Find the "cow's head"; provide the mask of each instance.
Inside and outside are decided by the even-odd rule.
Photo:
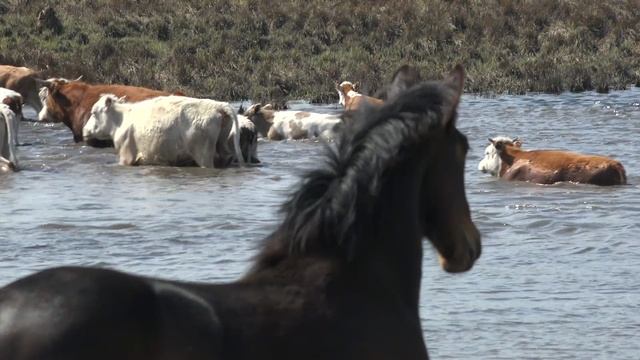
[[[338,92],[339,98],[339,104],[343,106],[346,106],[346,97],[351,91],[356,92],[356,84],[354,84],[348,81],[344,81],[338,85],[336,85],[336,91]]]
[[[85,141],[94,139],[99,140],[112,140],[114,132],[119,125],[119,119],[114,108],[114,104],[126,102],[125,101],[124,97],[120,98],[112,94],[103,94],[100,98],[93,106],[91,112],[91,116],[83,128],[83,137]]]
[[[72,82],[79,81],[82,79],[82,75],[73,81],[65,78],[52,78],[45,80],[37,80],[38,85],[40,86],[39,93],[39,97],[42,104],[42,108],[38,115],[38,120],[42,122],[62,122],[69,110],[71,104],[68,98],[60,92],[63,86]]]
[[[245,110],[243,115],[252,121],[255,125],[258,131],[263,137],[267,137],[268,132],[273,124],[274,112],[272,105],[270,104],[263,105],[259,103],[254,104]]]
[[[494,176],[499,176],[502,165],[500,153],[506,146],[511,146],[520,147],[523,143],[517,138],[513,139],[505,136],[497,136],[499,137],[489,138],[490,144],[485,148],[484,157],[478,164],[478,170],[479,170],[485,173],[489,173]]]

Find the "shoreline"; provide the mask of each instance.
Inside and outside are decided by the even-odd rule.
[[[37,16],[49,3],[43,0],[33,0],[24,5],[0,5],[0,63],[42,69],[45,76],[75,78],[82,74],[87,82],[128,84],[172,91],[180,90],[187,95],[237,101],[245,99],[283,104],[291,99],[306,99],[312,103],[327,104],[338,101],[334,84],[345,80],[358,83],[363,94],[373,95],[387,83],[395,70],[404,63],[415,65],[428,78],[439,79],[458,63],[464,65],[468,76],[465,93],[492,96],[506,94],[580,92],[590,90],[605,92],[640,85],[640,11],[633,0],[619,2],[577,1],[547,1],[525,2],[514,0],[475,2],[460,0],[400,0],[391,7],[381,0],[367,3],[288,0],[275,3],[253,0],[224,0],[212,2],[202,0],[143,2],[143,6],[122,2],[99,0],[89,3],[64,2],[54,6],[47,16]]]

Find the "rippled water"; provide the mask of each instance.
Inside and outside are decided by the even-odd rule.
[[[471,272],[452,276],[440,270],[432,250],[425,252],[421,314],[430,356],[435,359],[535,359],[637,359],[640,355],[640,176],[640,88],[620,92],[549,95],[482,97],[464,95],[458,125],[472,143],[466,170],[467,193],[475,222],[483,234],[483,255]],[[296,183],[300,172],[315,165],[323,147],[318,142],[260,142],[258,151],[264,166],[240,169],[216,170],[161,167],[120,167],[111,149],[94,149],[72,143],[70,131],[61,125],[21,123],[19,155],[23,172],[0,175],[0,286],[36,270],[64,264],[106,266],[135,273],[183,280],[226,281],[235,279],[246,270],[260,240],[275,227],[280,204]],[[545,186],[499,181],[475,170],[489,137],[500,134],[521,137],[526,148],[558,148],[612,156],[624,163],[631,185],[607,188],[572,184]],[[335,106],[312,106],[298,102],[293,107],[323,112],[339,112]]]

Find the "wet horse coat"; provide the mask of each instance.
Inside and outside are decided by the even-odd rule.
[[[335,143],[326,147],[325,165],[306,174],[299,188],[282,206],[283,220],[265,240],[250,271],[238,281],[219,284],[192,283],[137,276],[111,270],[77,267],[52,268],[30,275],[0,289],[0,358],[16,360],[137,359],[157,360],[230,359],[299,359],[322,360],[372,359],[428,359],[419,314],[419,303],[424,236],[437,249],[444,271],[460,272],[469,270],[481,253],[480,236],[472,221],[464,190],[464,163],[468,145],[464,136],[455,128],[456,110],[462,92],[463,70],[459,67],[443,82],[427,82],[401,89],[405,96],[392,100],[376,111],[364,112],[341,133]]]
[[[621,163],[608,157],[593,155],[586,155],[572,152],[555,150],[534,150],[526,151],[521,149],[521,142],[505,137],[499,137],[493,139],[489,139],[490,143],[485,150],[485,156],[478,165],[478,169],[507,180],[513,180],[528,181],[541,184],[550,184],[566,181],[599,185],[615,185],[626,184],[626,175],[625,170]]]

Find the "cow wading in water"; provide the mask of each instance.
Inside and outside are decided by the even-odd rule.
[[[626,184],[626,175],[625,170],[621,163],[608,157],[593,155],[586,155],[567,151],[553,150],[534,150],[526,151],[521,148],[521,141],[502,136],[489,139],[490,144],[485,148],[485,155],[478,165],[480,171],[508,180],[527,181],[540,184],[552,184],[558,182],[570,182],[591,184],[604,186]]]
[[[272,140],[284,140],[289,139],[294,140],[319,138],[325,140],[331,140],[336,136],[336,131],[342,125],[342,121],[339,115],[317,113],[304,111],[296,111],[288,110],[278,111],[274,110],[271,104],[262,105],[258,103],[252,105],[244,112],[244,116],[250,119],[255,125],[259,133],[265,138]]]
[[[39,97],[38,93],[40,78],[40,73],[34,70],[24,67],[18,67],[7,65],[0,65],[0,87],[2,87],[13,90],[20,94],[24,100],[24,104],[32,107],[36,112],[40,112],[42,108],[42,104]]]
[[[112,94],[102,96],[92,107],[91,116],[83,130],[84,138],[94,138],[102,141],[112,140],[121,165],[159,165],[186,166],[195,165],[207,168],[228,166],[234,160],[234,154],[229,150],[227,139],[233,126],[238,129],[238,121],[234,110],[228,103],[205,99],[199,99],[180,96],[162,96],[135,103],[128,103]],[[234,140],[235,157],[241,166],[244,162],[239,143],[240,133],[235,131]]]
[[[133,275],[106,269],[83,267],[62,267],[43,270],[0,288],[0,359],[23,360],[244,360],[270,359],[287,360],[428,360],[420,314],[423,256],[433,255],[422,247],[432,244],[445,271],[457,273],[470,270],[482,252],[480,234],[473,223],[464,188],[464,167],[468,144],[465,136],[456,129],[457,109],[463,89],[464,70],[458,66],[446,80],[425,82],[412,87],[401,86],[399,95],[377,110],[364,112],[339,134],[334,146],[326,146],[321,167],[309,171],[282,207],[283,218],[263,243],[251,269],[239,280],[225,283],[194,283]]]
[[[335,87],[337,91],[339,96],[339,104],[343,106],[346,111],[352,111],[357,110],[366,104],[373,106],[380,106],[383,104],[383,100],[373,97],[362,94],[356,91],[356,85],[348,81],[344,81]]]
[[[15,171],[18,169],[18,162],[16,154],[18,123],[18,117],[8,105],[0,103],[0,171],[4,171],[8,170]]]
[[[46,100],[42,109],[39,113],[39,121],[61,122],[71,129],[75,143],[85,140],[89,146],[106,147],[113,146],[112,141],[99,141],[93,138],[83,139],[83,128],[91,115],[91,108],[103,94],[111,94],[123,98],[128,102],[136,102],[155,97],[172,95],[168,92],[139,87],[122,85],[95,85],[80,81],[70,81],[62,79],[41,82],[47,89]]]

